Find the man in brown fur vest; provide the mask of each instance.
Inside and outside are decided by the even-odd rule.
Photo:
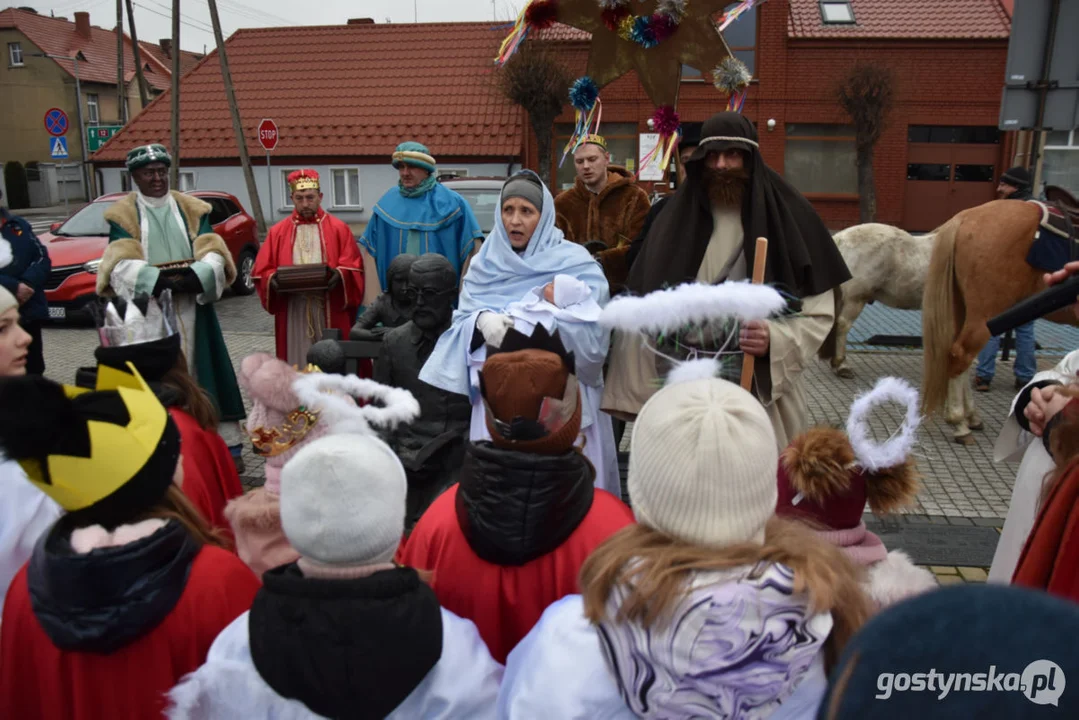
[[[650,207],[649,197],[645,191],[637,185],[634,176],[624,168],[611,165],[604,138],[591,134],[573,153],[577,177],[574,187],[559,194],[555,200],[556,224],[569,240],[583,245],[592,241],[602,242],[608,248],[598,253],[597,259],[603,267],[613,296],[623,288],[628,272],[627,256],[632,241],[640,232]]]

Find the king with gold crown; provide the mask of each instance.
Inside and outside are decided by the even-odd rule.
[[[324,329],[337,328],[346,339],[364,294],[364,278],[363,263],[356,240],[347,224],[323,210],[319,174],[311,169],[301,169],[290,174],[288,178],[294,210],[290,216],[272,227],[259,253],[253,272],[255,286],[264,308],[275,316],[276,356],[295,366],[304,366],[309,347],[320,340]],[[301,266],[314,270],[310,277],[319,276],[320,282],[314,284],[290,283],[286,277]]]

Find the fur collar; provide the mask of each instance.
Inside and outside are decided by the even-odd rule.
[[[137,202],[137,192],[131,192],[127,196],[113,204],[104,214],[105,219],[119,226],[135,240],[141,241],[141,235]],[[188,231],[191,238],[197,237],[202,217],[208,214],[212,209],[210,204],[198,198],[175,191],[169,192],[177,204],[188,225]]]

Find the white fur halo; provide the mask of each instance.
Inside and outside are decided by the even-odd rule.
[[[905,462],[915,442],[915,435],[921,421],[918,391],[906,381],[895,377],[884,377],[879,380],[871,391],[858,396],[852,405],[846,428],[858,465],[865,470],[871,472],[898,466]],[[868,426],[867,418],[873,407],[890,401],[906,406],[905,418],[899,430],[883,443],[874,442]]]
[[[293,391],[304,406],[324,413],[330,422],[333,433],[371,434],[371,424],[386,428],[413,421],[420,415],[420,404],[409,391],[384,385],[369,379],[363,379],[353,375],[346,376],[317,373],[301,374],[293,383]],[[359,407],[344,398],[349,397],[382,402],[383,408],[370,405]]]
[[[779,292],[770,286],[753,284],[748,282],[727,282],[716,285],[696,283],[680,285],[674,288],[655,291],[644,296],[620,296],[610,301],[601,314],[599,323],[606,328],[646,333],[673,332],[685,326],[730,318],[736,318],[743,322],[766,319],[781,312],[786,305],[786,301]]]
[[[8,265],[13,261],[13,255],[10,242],[0,237],[0,268],[6,267]]]
[[[686,361],[676,365],[667,373],[665,384],[666,386],[706,379],[714,379],[719,377],[721,370],[718,360],[713,357],[710,358],[700,358]]]

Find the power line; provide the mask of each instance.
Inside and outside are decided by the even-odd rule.
[[[166,14],[140,4],[136,2],[134,5],[139,8],[145,11],[170,20],[171,22],[171,14]],[[212,34],[212,29],[209,29],[196,25],[181,18],[181,24],[185,25],[193,29]]]
[[[212,27],[211,27],[202,21],[192,17],[187,14],[181,13],[181,23],[185,19],[190,23],[194,25],[201,25],[208,32],[212,32]],[[172,7],[168,6],[157,0],[147,0],[167,13],[168,18],[171,20],[172,16]]]

